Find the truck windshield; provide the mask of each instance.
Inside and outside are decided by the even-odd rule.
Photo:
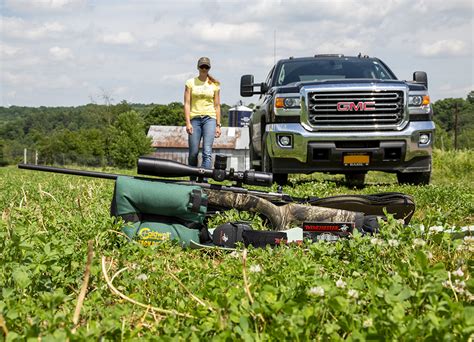
[[[392,73],[385,68],[382,64],[375,60],[369,59],[355,59],[341,58],[339,59],[322,59],[298,61],[293,61],[282,64],[277,75],[276,85],[279,86],[302,81],[320,81],[329,80],[352,79],[394,79]]]

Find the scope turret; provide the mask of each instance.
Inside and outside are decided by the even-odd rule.
[[[188,177],[211,178],[217,181],[221,181],[226,180],[235,181],[239,184],[255,185],[260,186],[271,186],[273,181],[273,176],[271,173],[257,172],[253,170],[241,171],[235,171],[232,169],[229,171],[218,168],[216,169],[208,169],[186,165],[175,161],[163,159],[147,157],[139,157],[137,164],[137,173],[143,175],[166,177]],[[222,160],[217,164],[221,165],[225,165]]]

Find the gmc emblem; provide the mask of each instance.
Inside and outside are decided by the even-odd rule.
[[[374,101],[369,101],[371,102],[358,102],[357,104],[354,102],[338,102],[337,105],[337,111],[372,111],[377,110],[372,106],[376,106]]]

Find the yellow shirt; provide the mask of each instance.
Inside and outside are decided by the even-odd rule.
[[[215,92],[219,90],[220,86],[214,83],[210,83],[207,81],[203,82],[196,77],[186,81],[186,86],[191,90],[191,95],[190,118],[201,115],[207,115],[216,118],[216,112],[214,106],[214,96]]]

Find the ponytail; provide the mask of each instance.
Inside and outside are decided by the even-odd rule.
[[[221,83],[209,74],[207,75],[209,84],[215,83],[214,84],[218,85]]]

